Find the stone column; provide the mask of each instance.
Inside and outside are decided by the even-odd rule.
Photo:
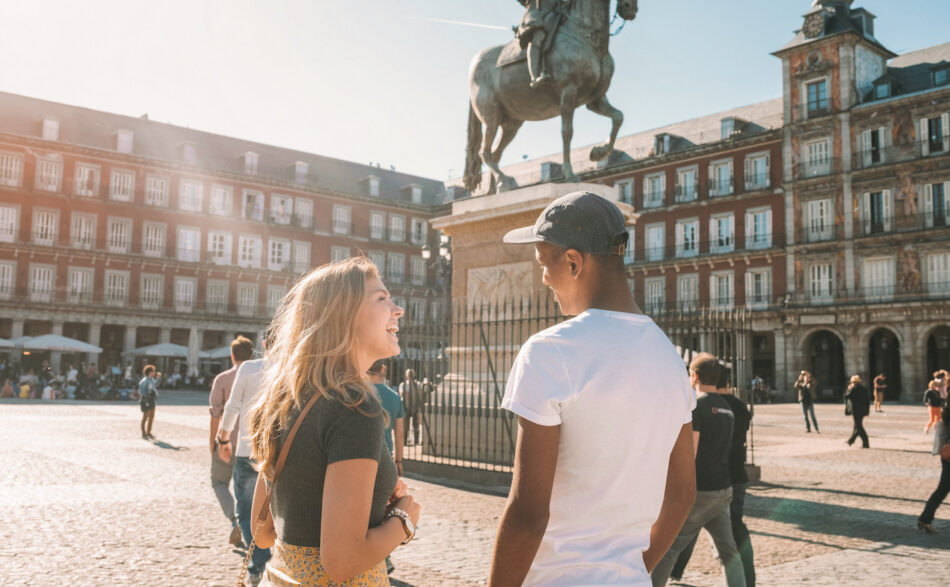
[[[903,341],[901,345],[901,394],[900,401],[914,403],[921,401],[922,391],[926,388],[927,382],[922,379],[921,375],[926,367],[926,344],[921,349],[916,348],[917,332],[923,325],[906,321],[901,329],[901,334]]]
[[[783,328],[778,328],[774,330],[774,349],[775,371],[775,380],[771,383],[775,386],[777,394],[784,398],[789,387],[786,381],[789,371],[786,340],[786,336]]]
[[[15,319],[12,321],[11,332],[11,338],[15,339],[23,336],[24,330],[24,320],[20,319]]]
[[[125,336],[125,341],[123,349],[123,353],[136,349],[136,344],[137,326],[131,325],[126,325]],[[122,358],[122,368],[124,374],[125,362],[132,362],[132,357],[128,355],[124,355]],[[133,379],[135,374],[133,369]]]
[[[60,373],[60,370],[62,362],[62,352],[54,351],[50,353],[50,364],[52,371],[56,374]],[[57,321],[52,322],[52,334],[62,336],[63,332],[63,322]]]
[[[199,343],[202,333],[200,333],[195,325],[190,328],[188,343],[188,356],[187,367],[189,375],[196,375],[198,372],[199,352]]]
[[[171,340],[171,327],[161,327],[159,337],[159,343],[169,343]]]
[[[89,326],[89,343],[95,346],[100,346],[100,339],[102,323],[91,323]],[[98,364],[99,353],[87,353],[87,363]]]

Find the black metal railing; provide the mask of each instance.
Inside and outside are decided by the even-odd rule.
[[[801,295],[791,295],[786,297],[786,305],[790,307],[861,305],[879,303],[888,303],[899,302],[903,303],[950,299],[950,282],[919,282],[919,276],[900,279],[898,283],[880,286],[859,287],[849,290],[843,288],[830,292],[821,292],[813,294],[808,291]]]
[[[922,231],[932,229],[942,229],[950,226],[950,210],[940,210],[931,212],[887,216],[871,215],[867,218],[859,218],[855,220],[854,236],[860,237]]]
[[[760,235],[738,238],[731,237],[725,238],[694,240],[690,247],[685,247],[683,243],[656,247],[647,247],[641,251],[634,251],[633,262],[640,261],[645,262],[671,260],[681,258],[689,258],[701,256],[723,254],[739,251],[753,251],[785,246],[785,233],[767,233]]]
[[[708,182],[708,189],[709,197],[714,197],[730,195],[734,192],[734,178],[729,176],[728,180],[719,180],[713,179]]]
[[[825,99],[815,100],[803,102],[800,106],[800,110],[801,120],[807,120],[825,116],[831,114],[832,112],[830,99],[826,98]]]
[[[746,192],[767,189],[770,187],[770,178],[768,173],[760,173],[756,174],[750,174],[745,176],[745,181],[744,186]]]
[[[834,241],[843,238],[843,226],[829,223],[823,225],[807,226],[799,229],[798,236],[796,244],[804,244]]]
[[[683,185],[675,185],[674,190],[675,202],[684,202],[696,200],[698,195],[697,185],[695,184],[687,186]]]
[[[839,167],[839,158],[835,157],[827,157],[827,158],[810,162],[806,161],[795,164],[794,171],[794,176],[798,179],[808,179],[830,175],[836,172]]]

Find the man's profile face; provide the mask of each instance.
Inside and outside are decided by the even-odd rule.
[[[569,316],[577,315],[575,304],[577,283],[572,274],[570,262],[564,249],[545,243],[538,243],[535,245],[536,251],[536,259],[542,269],[542,283],[552,290],[562,313]]]

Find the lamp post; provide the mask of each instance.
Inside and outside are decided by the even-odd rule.
[[[431,247],[427,244],[423,245],[421,253],[423,258],[427,262],[431,261],[430,266],[434,269],[437,281],[440,286],[451,286],[452,262],[452,257],[450,245],[450,237],[441,233],[438,251],[438,256],[433,259],[433,252]]]

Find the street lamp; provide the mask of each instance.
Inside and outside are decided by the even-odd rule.
[[[444,234],[440,234],[440,241],[438,249],[438,256],[433,259],[433,249],[427,244],[423,245],[421,252],[422,258],[427,261],[432,261],[431,266],[434,269],[438,283],[441,285],[447,284],[451,277],[452,269],[452,257],[450,243],[450,237]]]

